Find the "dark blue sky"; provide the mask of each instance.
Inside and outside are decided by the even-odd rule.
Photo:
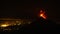
[[[6,1],[0,1],[1,5],[0,6],[0,17],[14,17],[27,18],[25,17],[31,18],[35,18],[39,12],[41,8],[44,8],[47,13],[49,19],[51,19],[57,22],[59,22],[60,20],[60,7],[59,3],[60,3],[59,1],[46,1],[48,0],[40,1],[27,1],[29,0],[25,1],[27,0],[23,1],[13,1],[9,0],[11,1],[7,0],[8,1],[4,0]]]

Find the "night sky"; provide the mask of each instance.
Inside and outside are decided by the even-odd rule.
[[[0,1],[0,17],[13,17],[17,18],[15,17],[20,18],[36,18],[38,13],[39,13],[40,9],[42,8],[46,11],[48,18],[52,20],[57,22],[58,24],[60,21],[60,2],[58,1],[50,1],[46,0],[42,1],[28,1],[30,0],[25,1],[27,0],[23,1],[25,0],[19,1],[14,1],[16,0],[12,1],[11,0],[9,1],[10,0],[6,0],[4,1]]]

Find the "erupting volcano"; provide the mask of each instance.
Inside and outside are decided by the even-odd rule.
[[[40,17],[45,18],[43,19],[47,19],[47,16],[45,12],[46,11],[40,10]]]

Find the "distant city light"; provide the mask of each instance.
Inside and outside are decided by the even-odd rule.
[[[3,31],[7,31],[16,30],[20,30],[18,29],[26,24],[31,24],[32,21],[28,19],[9,19],[5,18],[7,19],[2,18],[4,19],[0,18],[1,22],[0,23],[0,29]],[[21,27],[18,27],[19,26]],[[12,28],[11,29],[11,27],[12,27]]]
[[[7,24],[2,24],[0,27],[6,27],[10,25]]]

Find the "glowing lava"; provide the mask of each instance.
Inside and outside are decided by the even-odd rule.
[[[47,17],[44,11],[41,10],[40,13],[40,17],[44,18],[45,20]]]

